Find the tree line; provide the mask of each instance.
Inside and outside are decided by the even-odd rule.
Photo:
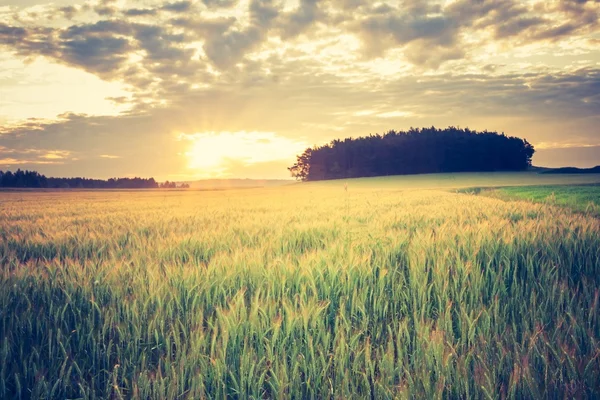
[[[407,131],[390,131],[382,135],[378,134],[355,138],[337,139],[327,144],[306,149],[302,154],[297,156],[297,162],[288,169],[296,179],[306,181],[390,175],[455,172],[512,171],[526,170],[531,164],[531,159],[535,151],[533,146],[524,139],[487,131],[478,132],[474,130],[451,127],[441,129],[431,128],[411,128]]]
[[[95,189],[137,189],[160,188],[189,188],[188,184],[182,184],[178,185],[174,182],[167,181],[163,183],[158,183],[152,178],[111,178],[107,180],[83,178],[82,177],[68,178],[63,178],[47,177],[35,171],[23,170],[18,169],[14,173],[10,171],[0,171],[0,187],[21,188],[72,188]]]

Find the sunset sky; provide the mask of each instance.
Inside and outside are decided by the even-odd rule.
[[[592,167],[600,162],[600,0],[567,0],[519,1],[507,0],[416,0],[375,2],[364,0],[248,0],[152,1],[117,0],[83,1],[0,0],[0,170],[33,169],[50,176],[83,176],[101,178],[116,176],[152,176],[160,180],[185,180],[214,177],[289,178],[287,168],[306,147],[340,138],[427,126],[453,126],[502,131],[511,136],[524,137],[536,147],[534,165]]]

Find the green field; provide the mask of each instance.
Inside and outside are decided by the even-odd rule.
[[[483,194],[509,200],[526,200],[534,202],[560,206],[569,208],[577,211],[596,215],[600,217],[600,184],[592,184],[588,185],[576,185],[568,186],[560,185],[538,186],[508,187],[489,190],[484,191]]]
[[[495,172],[491,173],[452,173],[417,175],[406,175],[402,176],[361,178],[348,180],[354,189],[391,190],[420,189],[454,189],[480,187],[478,188],[537,185],[569,185],[596,184],[600,183],[600,174],[539,174],[535,172]],[[328,187],[337,182],[345,182],[345,180],[338,181],[322,181],[303,183],[310,187]]]
[[[547,202],[507,201],[503,198],[457,193],[457,188],[600,183],[600,176],[555,176],[528,174],[460,174],[377,178],[295,184],[273,188],[215,191],[98,191],[0,192],[0,398],[101,398],[120,399],[287,398],[344,399],[449,398],[600,398],[600,218]],[[558,186],[553,197],[562,198]]]

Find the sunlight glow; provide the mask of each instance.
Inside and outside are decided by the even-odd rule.
[[[201,175],[208,176],[226,176],[228,168],[234,165],[247,165],[285,160],[292,160],[308,146],[305,142],[282,137],[272,132],[248,132],[244,131],[234,132],[213,132],[199,133],[190,135],[184,134],[179,135],[180,140],[187,140],[192,141],[189,149],[185,154],[189,161],[189,168],[198,170]]]

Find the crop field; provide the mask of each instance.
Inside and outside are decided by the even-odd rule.
[[[599,183],[599,175],[577,177],[524,174],[458,174],[442,176],[362,179],[298,184],[271,188],[216,191],[189,190],[0,192],[0,398],[109,399],[295,398],[299,399],[600,398],[600,220],[595,214],[554,204],[459,193],[455,189],[465,187]]]

